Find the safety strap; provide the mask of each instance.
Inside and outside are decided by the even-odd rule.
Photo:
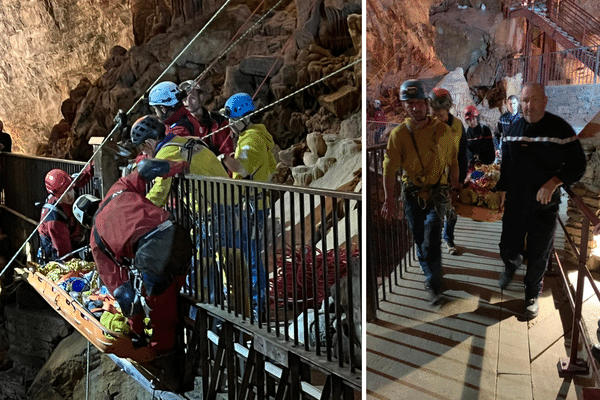
[[[180,147],[180,153],[182,149],[187,150],[187,162],[190,163],[192,158],[194,154],[194,149],[196,145],[200,145],[206,148],[210,149],[209,145],[205,141],[200,138],[189,138],[185,143],[173,142],[169,142],[163,145],[163,147],[171,146]]]
[[[43,207],[51,211],[50,212],[54,211],[56,212],[62,217],[66,220],[68,220],[68,218],[65,212],[60,209],[54,204],[53,204],[46,203]]]
[[[416,154],[422,169],[423,176],[425,176],[425,167],[422,161],[419,150],[416,140],[414,136],[414,133],[409,124],[407,123],[406,125],[409,132],[409,135],[411,139],[416,152]]]

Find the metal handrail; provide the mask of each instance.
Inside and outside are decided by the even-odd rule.
[[[547,1],[551,4],[548,8],[553,10],[549,15],[551,20],[571,34],[579,39],[582,45],[587,45],[586,38],[592,41],[588,44],[595,45],[600,44],[600,21],[576,4],[571,0],[561,0],[559,3],[554,0]],[[592,35],[596,35],[599,39],[594,39]]]
[[[565,268],[557,254],[554,254],[573,314],[570,349],[569,357],[561,358],[559,374],[563,376],[570,376],[576,374],[588,374],[588,365],[591,366],[596,385],[600,384],[600,375],[597,366],[591,353],[591,343],[587,340],[587,335],[583,335],[583,343],[589,362],[587,365],[577,358],[581,334],[585,329],[582,317],[584,286],[586,277],[596,296],[600,300],[600,292],[587,266],[588,256],[588,245],[590,226],[594,227],[600,224],[600,220],[590,208],[586,205],[582,199],[569,188],[564,188],[572,202],[583,215],[579,250],[568,232],[564,223],[558,218],[559,223],[563,230],[568,244],[577,256],[578,263],[577,272],[577,282],[574,287],[569,280]]]
[[[583,47],[538,55],[504,59],[498,62],[496,70],[495,80],[497,81],[503,77],[512,76],[522,73],[524,81],[536,81],[548,85],[585,84],[596,84],[600,75],[600,46]]]
[[[527,9],[539,15],[536,11],[536,7],[543,5],[547,7],[547,11],[546,17],[579,41],[581,45],[596,45],[600,44],[600,21],[571,0],[562,0],[558,2],[555,0],[546,0],[542,1],[536,0],[526,0],[524,1],[514,2],[504,7],[505,17],[510,10]],[[590,40],[590,43],[586,43],[586,39]]]
[[[367,147],[367,183],[365,196],[367,203],[366,209],[367,227],[367,252],[366,256],[367,274],[366,298],[367,320],[372,320],[376,318],[376,312],[379,307],[380,300],[385,301],[389,293],[393,293],[394,287],[398,285],[403,276],[403,271],[412,264],[410,250],[414,248],[406,220],[394,219],[390,221],[384,221],[380,215],[382,204],[381,198],[383,173],[382,165],[386,147],[385,143]],[[398,180],[395,189],[399,196],[401,190],[401,186]]]

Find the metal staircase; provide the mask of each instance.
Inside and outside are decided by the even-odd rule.
[[[599,76],[599,70],[600,66],[598,48],[600,44],[600,21],[577,5],[571,0],[553,0],[531,1],[527,0],[512,4],[505,8],[505,18],[523,17],[544,32],[546,36],[565,49],[570,57],[575,58],[592,71],[594,75]],[[543,60],[545,64],[549,60]]]

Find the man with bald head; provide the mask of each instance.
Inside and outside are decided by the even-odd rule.
[[[504,290],[511,281],[515,272],[521,265],[525,257],[528,261],[524,279],[526,304],[525,315],[528,319],[536,318],[539,311],[538,297],[542,289],[543,278],[548,262],[552,247],[560,201],[559,186],[568,186],[578,181],[583,176],[586,166],[586,159],[579,141],[571,126],[560,117],[545,111],[548,101],[544,87],[536,83],[526,83],[522,89],[520,97],[523,117],[512,124],[506,133],[502,146],[501,176],[497,186],[499,190],[506,192],[504,206],[503,224],[500,245],[500,254],[505,265],[505,270],[499,280],[499,286]]]

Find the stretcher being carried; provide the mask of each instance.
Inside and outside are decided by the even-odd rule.
[[[465,181],[466,187],[461,190],[459,194],[459,202],[454,205],[456,213],[461,216],[477,221],[492,222],[501,220],[503,213],[500,209],[500,194],[492,190],[496,185],[500,177],[500,168],[498,164],[485,165],[478,163],[468,170],[467,178]]]
[[[104,353],[113,354],[121,358],[129,358],[141,363],[152,361],[156,356],[147,346],[136,348],[131,338],[109,329],[100,323],[91,312],[51,279],[39,272],[39,265],[28,261],[27,268],[15,268],[15,272],[30,283],[31,285],[49,304],[55,310],[99,350]]]

